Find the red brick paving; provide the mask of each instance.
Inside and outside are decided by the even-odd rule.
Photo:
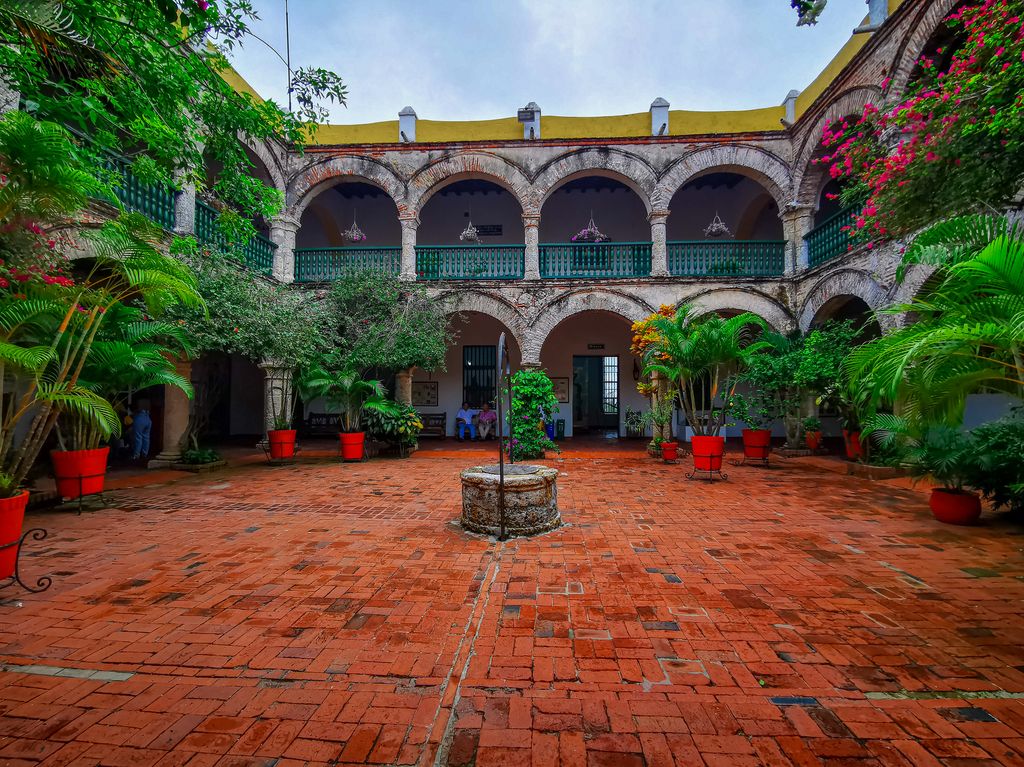
[[[710,484],[685,481],[685,467],[657,464],[638,451],[568,452],[560,462],[560,504],[568,527],[538,538],[500,544],[463,533],[451,524],[461,509],[456,470],[481,458],[452,444],[403,461],[377,460],[354,466],[324,461],[285,467],[245,466],[168,485],[116,491],[114,508],[84,514],[35,512],[28,520],[52,531],[25,565],[31,574],[53,573],[56,585],[39,595],[0,594],[0,762],[4,765],[220,765],[376,764],[519,765],[1024,765],[1024,700],[1005,696],[1024,692],[1024,566],[1019,529],[998,521],[976,529],[949,528],[931,520],[923,495],[791,462],[770,469],[730,467],[730,482]],[[26,665],[134,673],[125,682],[20,673]],[[921,699],[878,699],[905,690]]]

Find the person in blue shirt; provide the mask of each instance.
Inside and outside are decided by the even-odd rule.
[[[456,415],[457,439],[463,442],[466,429],[468,428],[471,440],[476,440],[476,425],[472,422],[476,413],[467,402],[463,402],[462,407]]]
[[[132,417],[133,447],[132,459],[148,458],[150,447],[150,438],[152,426],[152,421],[148,410],[149,404],[147,400],[141,400],[137,403],[136,410]]]

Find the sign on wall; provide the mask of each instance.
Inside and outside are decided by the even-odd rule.
[[[552,379],[553,389],[559,403],[569,403],[569,377],[557,377]]]
[[[411,388],[412,405],[415,407],[436,407],[438,404],[438,381],[413,381]]]

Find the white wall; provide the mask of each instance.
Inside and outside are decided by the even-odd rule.
[[[598,311],[588,311],[570,317],[557,326],[548,337],[542,349],[541,358],[542,366],[550,377],[569,377],[570,403],[560,405],[561,412],[557,417],[566,420],[566,436],[572,435],[573,391],[572,383],[573,371],[572,364],[574,355],[606,356],[617,356],[619,360],[619,433],[624,437],[626,433],[624,422],[626,408],[630,407],[641,412],[649,408],[649,400],[637,392],[633,374],[633,356],[629,351],[632,335],[630,323],[625,319],[616,315]],[[587,348],[591,344],[604,344],[605,349],[595,350]]]
[[[429,372],[418,369],[414,370],[413,381],[438,381],[438,403],[437,407],[416,406],[418,411],[424,414],[445,412],[447,416],[447,432],[450,437],[455,434],[455,415],[461,407],[463,395],[463,346],[486,345],[496,346],[501,332],[507,330],[497,320],[476,312],[467,312],[454,315],[451,320],[453,330],[457,335],[456,342],[447,351],[444,371]],[[517,371],[521,364],[521,356],[518,348],[513,341],[509,351],[512,370]]]

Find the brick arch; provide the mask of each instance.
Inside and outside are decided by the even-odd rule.
[[[933,265],[921,264],[913,264],[907,271],[902,280],[894,286],[891,292],[891,305],[898,305],[908,304],[916,298],[924,287],[937,271],[937,267]],[[900,314],[894,318],[896,326],[903,326],[907,324],[909,314]]]
[[[881,89],[876,86],[861,86],[845,92],[831,102],[819,120],[804,134],[797,159],[794,165],[795,177],[793,186],[795,190],[795,202],[799,205],[810,205],[816,208],[819,202],[817,198],[829,177],[827,172],[823,167],[814,165],[812,161],[815,153],[821,145],[821,139],[826,123],[851,115],[860,116],[868,103],[877,102],[881,96]]]
[[[530,181],[521,168],[497,155],[484,152],[466,152],[446,156],[421,168],[413,175],[408,184],[408,209],[418,215],[432,195],[449,184],[468,179],[478,179],[493,182],[513,195],[525,214],[537,209]]]
[[[799,316],[799,329],[806,332],[810,329],[822,308],[833,299],[840,297],[853,297],[861,299],[874,313],[892,304],[887,291],[867,272],[850,268],[844,268],[829,273],[822,277],[810,291],[803,303]],[[884,328],[894,325],[896,321],[895,317],[883,315],[879,318],[879,324]]]
[[[789,166],[777,156],[763,149],[747,145],[712,145],[689,153],[671,165],[658,181],[652,200],[656,209],[667,209],[674,195],[689,182],[710,171],[734,172],[747,177],[762,185],[772,196],[782,211],[788,201],[792,180]]]
[[[270,177],[275,188],[283,194],[286,190],[287,185],[284,172],[280,163],[280,158],[266,142],[243,138],[242,142],[261,162]]]
[[[776,300],[758,291],[728,288],[711,290],[685,298],[676,305],[689,304],[699,316],[715,312],[732,310],[756,314],[777,332],[787,332],[795,328],[796,323],[790,311]]]
[[[928,42],[947,16],[953,11],[959,0],[931,0],[910,26],[911,32],[899,50],[891,68],[890,82],[886,93],[898,98],[905,92],[914,69]]]
[[[539,364],[543,345],[553,330],[563,321],[577,314],[587,311],[602,311],[618,315],[630,324],[655,312],[651,306],[642,300],[618,291],[603,289],[582,289],[560,296],[541,310],[527,331],[522,348],[524,364]]]
[[[562,185],[573,179],[588,176],[603,176],[622,182],[638,195],[649,213],[652,209],[652,197],[656,184],[656,174],[648,162],[634,154],[618,149],[604,147],[596,148],[592,147],[567,153],[555,158],[542,167],[534,182],[539,208]]]
[[[509,302],[500,296],[488,292],[476,290],[459,290],[447,294],[445,298],[445,310],[448,315],[464,312],[475,312],[486,315],[503,324],[522,353],[527,322],[522,314]]]
[[[347,155],[316,162],[306,167],[289,183],[286,195],[287,213],[298,221],[309,202],[319,194],[329,188],[341,183],[354,181],[370,183],[382,189],[396,204],[400,214],[405,207],[406,186],[395,171],[380,161],[368,157]]]

